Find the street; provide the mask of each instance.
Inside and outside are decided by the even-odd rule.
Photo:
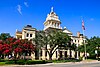
[[[35,65],[10,65],[6,66],[8,65],[4,66],[0,66],[1,67],[42,67],[40,66],[45,67],[100,67],[100,62],[94,62],[90,63],[53,63],[45,64],[41,64],[37,65],[39,64]]]

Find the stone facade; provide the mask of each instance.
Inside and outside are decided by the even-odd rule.
[[[83,44],[83,41],[85,41],[85,39],[82,33],[81,35],[80,32],[77,32],[77,36],[73,36],[73,35],[71,31],[69,31],[65,26],[64,29],[62,29],[61,24],[61,22],[57,14],[53,11],[53,7],[52,6],[51,12],[48,14],[46,19],[44,23],[44,31],[46,31],[52,29],[61,30],[65,33],[69,35],[71,38],[72,39],[71,44],[74,44],[72,43],[76,44],[77,48],[78,46]],[[37,30],[34,28],[33,29],[31,25],[29,25],[25,26],[22,30],[23,31],[20,31],[16,30],[16,38],[21,39],[26,39],[30,40],[34,38],[35,38],[35,34]],[[57,49],[54,54],[53,53],[52,59],[64,58],[65,57],[77,58],[78,60],[79,56],[83,55],[81,53],[77,51],[78,52],[76,52],[72,50],[70,51],[69,49],[67,50],[62,49],[62,50]],[[44,60],[49,59],[49,55],[45,52],[45,49],[42,49],[42,54],[40,58]],[[34,58],[33,59],[35,58],[35,54],[33,55],[34,54],[30,55]],[[47,49],[49,49],[49,46],[47,46]]]

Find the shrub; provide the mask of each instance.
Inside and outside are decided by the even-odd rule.
[[[15,61],[6,62],[9,64],[12,64],[10,63],[15,64],[23,65],[28,64],[28,65],[35,64],[45,64],[46,63],[45,60],[16,60],[16,64]]]
[[[6,61],[5,64],[15,64],[15,61],[9,60],[11,61]]]
[[[31,64],[45,64],[46,63],[45,60],[29,60],[25,63],[28,64],[30,65]]]
[[[0,62],[4,62],[6,60],[0,59]]]
[[[46,61],[48,62],[59,63],[71,62],[77,62],[82,61],[77,59],[71,58],[69,58],[65,60],[56,60]]]
[[[26,64],[27,61],[23,60],[17,60],[15,64],[23,65]]]

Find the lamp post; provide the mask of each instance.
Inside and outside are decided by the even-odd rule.
[[[76,45],[77,49],[77,59],[79,59],[78,50],[78,44]]]
[[[98,53],[96,49],[95,52],[96,56],[98,56]]]
[[[99,59],[99,51],[98,53],[99,49],[99,45],[98,47],[96,47],[95,53],[97,57],[98,61]]]

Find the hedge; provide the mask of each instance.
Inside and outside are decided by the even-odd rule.
[[[38,64],[45,64],[47,62],[44,60],[7,60],[6,59],[5,64],[17,64],[22,65],[29,64],[27,65]]]

